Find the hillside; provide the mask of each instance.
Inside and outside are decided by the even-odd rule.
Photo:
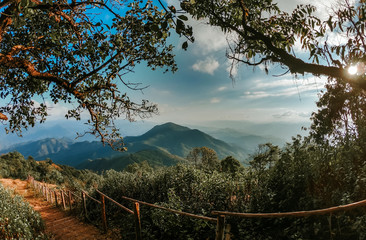
[[[141,163],[147,161],[151,167],[156,168],[154,167],[171,166],[178,164],[176,163],[181,163],[187,161],[180,157],[165,152],[157,149],[158,150],[144,150],[126,155],[109,158],[104,158],[92,160],[88,160],[81,163],[75,168],[82,169],[87,169],[100,172],[111,169],[118,171],[125,169],[128,165],[136,163]]]
[[[189,152],[195,147],[201,147],[205,146],[215,150],[220,158],[224,158],[230,155],[242,160],[246,157],[243,149],[238,147],[233,146],[223,141],[217,139],[199,130],[178,125],[171,122],[155,126],[151,130],[140,136],[134,137],[126,137],[125,141],[129,151],[135,152],[144,149],[151,149],[158,148],[166,151],[172,154],[182,157],[186,157]]]
[[[25,156],[31,156],[37,160],[43,160],[50,158],[55,163],[73,166],[81,166],[85,167],[89,164],[93,165],[90,169],[95,169],[95,166],[108,166],[118,166],[118,168],[129,163],[123,164],[121,162],[126,161],[130,163],[137,162],[130,159],[136,158],[140,160],[150,161],[153,157],[161,160],[153,163],[159,165],[158,162],[167,163],[172,163],[177,161],[176,159],[185,158],[192,148],[205,146],[214,149],[220,158],[224,158],[230,155],[242,161],[246,158],[246,154],[243,149],[230,145],[223,141],[216,139],[209,135],[196,129],[192,129],[172,123],[165,123],[167,124],[157,125],[142,135],[133,137],[125,137],[124,142],[129,151],[125,152],[117,152],[99,142],[95,141],[74,142],[64,138],[60,139],[50,138],[37,141],[19,144],[1,151],[0,153],[5,153],[14,151],[18,151]],[[98,159],[98,161],[91,161]]]
[[[238,146],[243,148],[248,153],[254,153],[257,149],[259,144],[264,144],[269,142],[275,145],[282,146],[284,145],[286,141],[284,139],[275,137],[267,136],[261,136],[238,130],[229,128],[225,128],[223,129],[209,129],[205,131],[210,135],[214,137],[224,141],[234,146]]]

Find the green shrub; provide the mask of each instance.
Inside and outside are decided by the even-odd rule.
[[[242,199],[246,196],[244,185],[244,175],[239,173],[234,179],[232,174],[202,169],[199,169],[192,165],[178,165],[171,167],[163,168],[153,171],[149,171],[132,173],[128,172],[106,171],[103,176],[103,181],[99,187],[99,190],[120,203],[132,209],[131,203],[121,198],[121,196],[125,196],[173,209],[195,214],[213,217],[210,211],[219,210],[237,211],[245,208],[245,201],[236,201]],[[215,233],[216,223],[183,216],[141,205],[141,212],[142,228],[143,234],[146,239],[214,239]],[[108,221],[109,226],[120,228],[126,238],[134,239],[134,233],[133,216],[129,215],[110,201],[106,200],[106,205]],[[95,219],[96,222],[100,222],[100,208],[94,203],[88,200],[90,217]],[[95,193],[94,198],[100,199],[99,195]],[[131,235],[127,237],[125,232],[131,232]]]
[[[21,196],[15,195],[10,191],[6,189],[0,184],[0,239],[47,239],[46,235],[43,233],[44,225],[42,220],[40,214],[33,209],[27,202],[25,202]]]

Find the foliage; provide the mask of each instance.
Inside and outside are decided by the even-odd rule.
[[[196,166],[200,166],[201,167],[209,170],[213,170],[218,169],[219,165],[219,162],[217,154],[213,149],[206,147],[196,147],[191,150],[187,156],[187,160],[191,162]]]
[[[102,181],[99,186],[99,190],[131,209],[131,202],[125,200],[120,196],[125,196],[170,208],[191,213],[215,217],[210,214],[213,210],[260,213],[302,211],[318,209],[342,205],[366,199],[366,193],[362,189],[366,188],[366,171],[364,158],[365,154],[361,147],[355,149],[341,145],[318,144],[312,137],[302,138],[298,136],[283,149],[269,144],[261,145],[247,167],[237,166],[235,159],[228,157],[220,162],[222,167],[218,170],[211,170],[191,164],[153,170],[142,166],[137,171],[125,172],[108,171],[104,173]],[[361,207],[351,211],[334,213],[330,215],[301,218],[261,219],[226,218],[227,224],[231,224],[231,233],[234,239],[362,239],[364,233],[365,211]],[[151,239],[213,239],[215,231],[215,224],[174,214],[142,205],[141,212],[144,237]],[[107,214],[109,226],[120,228],[124,233],[130,232],[127,238],[134,238],[134,228],[131,216],[107,200]],[[99,222],[99,210],[94,202],[88,202],[88,210],[91,218]]]
[[[35,211],[23,198],[6,189],[0,184],[0,238],[3,239],[47,239],[46,235],[43,233],[44,227],[40,214]]]
[[[354,1],[344,0],[340,1],[329,14],[327,19],[323,20],[317,17],[316,7],[312,5],[299,5],[290,13],[280,9],[273,0],[243,0],[231,1],[205,0],[189,1],[182,1],[181,7],[196,19],[207,18],[210,25],[217,26],[230,35],[228,56],[235,63],[239,62],[254,66],[263,64],[267,73],[269,64],[279,64],[294,74],[300,74],[309,73],[317,76],[324,75],[350,84],[355,87],[365,89],[364,78],[364,70],[361,65],[359,75],[350,76],[344,69],[351,65],[364,60],[365,47],[364,26],[366,2],[362,0]],[[330,40],[334,35],[342,37],[345,41],[334,42]],[[299,44],[302,50],[298,51],[294,44]]]
[[[239,161],[233,157],[231,155],[220,161],[221,169],[221,171],[229,173],[233,175],[235,175],[241,171],[243,171],[243,167]]]
[[[99,186],[99,190],[126,206],[131,207],[131,202],[122,199],[121,196],[127,196],[136,199],[178,210],[201,215],[211,216],[211,210],[223,209],[235,211],[240,209],[237,200],[246,197],[244,182],[238,180],[244,175],[240,174],[234,179],[230,174],[213,171],[207,172],[192,165],[179,165],[170,167],[158,169],[152,172],[150,171],[132,173],[126,172],[118,172],[111,170],[104,173],[103,178],[103,183]],[[142,206],[141,213],[144,237],[151,239],[199,239],[214,238],[216,225],[202,220],[197,220],[184,216],[180,216],[160,210]],[[117,226],[125,233],[131,231],[130,238],[134,238],[132,217],[115,205],[107,201],[107,215],[109,224],[113,227]],[[90,218],[95,218],[95,221],[99,222],[99,211],[95,204],[90,201],[88,209]]]
[[[29,171],[49,182],[63,180],[75,188],[87,189],[92,196],[98,199],[101,197],[93,190],[95,186],[101,191],[118,202],[132,209],[132,203],[121,198],[125,196],[177,210],[212,217],[212,210],[220,210],[236,212],[251,212],[256,213],[302,211],[319,209],[347,204],[366,199],[366,186],[365,135],[361,134],[348,139],[340,138],[338,143],[322,142],[311,136],[304,138],[297,136],[282,149],[269,143],[260,145],[257,152],[252,156],[248,166],[242,167],[232,156],[219,161],[221,168],[209,169],[199,165],[189,164],[153,169],[145,162],[132,165],[124,173],[111,170],[104,172],[102,176],[98,177],[90,173],[63,166],[55,167],[50,160],[38,163],[30,158],[26,161],[18,152],[0,156],[1,174],[8,173],[19,175]],[[363,239],[365,235],[365,211],[362,207],[350,211],[334,213],[330,215],[301,218],[263,219],[247,219],[231,217],[225,220],[231,225],[231,232],[233,239]],[[197,220],[141,205],[141,214],[143,229],[143,236],[149,239],[213,239],[215,232],[215,224],[201,220]],[[108,227],[120,229],[126,239],[134,239],[134,228],[132,216],[106,199]],[[100,205],[92,201],[87,201],[88,218],[100,224]],[[22,170],[15,167],[26,167]]]
[[[100,177],[96,174],[88,170],[77,170],[71,167],[63,165],[59,165],[53,164],[52,160],[42,161],[35,161],[31,156],[26,159],[20,153],[16,152],[11,152],[11,153],[0,155],[0,177],[7,178],[15,178],[26,179],[28,175],[33,176],[36,180],[61,185],[67,185],[70,189],[77,188],[82,188],[80,187],[88,188],[98,183]]]
[[[137,152],[116,156],[109,158],[97,158],[99,159],[85,161],[78,165],[77,168],[84,169],[89,169],[97,172],[101,172],[107,170],[113,169],[119,171],[121,171],[134,165],[135,167],[140,166],[146,162],[150,167],[155,168],[165,166],[171,166],[185,161],[184,159],[159,149],[147,149],[145,150],[141,150]]]
[[[271,154],[271,148],[253,158],[258,163],[262,159],[267,167],[250,168],[250,178],[251,200],[248,208],[248,212],[282,212],[319,209],[346,204],[366,199],[365,192],[359,190],[366,187],[365,178],[365,166],[363,158],[356,150],[347,149],[342,146],[320,145],[312,138],[302,139],[298,136],[282,150],[277,150],[277,154],[271,161],[271,165],[268,165],[268,158]],[[273,239],[269,236],[277,236],[283,239],[362,239],[364,228],[358,229],[359,222],[363,222],[365,211],[361,208],[346,212],[341,212],[325,216],[294,219],[290,218],[284,219],[263,219],[243,220],[239,228],[243,236],[250,236],[255,232],[257,239]]]
[[[45,121],[49,112],[46,99],[56,103],[72,103],[75,107],[69,110],[65,117],[80,120],[83,112],[87,112],[90,118],[86,122],[90,127],[90,133],[95,134],[104,142],[111,144],[120,137],[113,120],[123,116],[130,120],[138,117],[143,118],[157,112],[157,106],[146,100],[136,103],[128,97],[129,90],[143,90],[139,83],[130,83],[124,75],[133,71],[137,64],[144,63],[153,70],[160,68],[173,71],[177,69],[172,52],[173,45],[168,45],[167,41],[172,29],[193,41],[191,28],[184,24],[185,17],[179,17],[177,12],[160,10],[151,0],[141,1],[95,1],[53,0],[49,1],[5,0],[0,2],[0,93],[0,98],[6,100],[9,104],[0,108],[1,112],[7,113],[8,117],[1,114],[1,119],[9,119],[7,131],[20,133],[22,129]],[[111,20],[103,21],[101,16],[110,16]],[[183,47],[187,48],[187,42]]]

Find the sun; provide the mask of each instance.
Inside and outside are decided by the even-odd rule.
[[[355,75],[358,71],[358,67],[355,65],[353,65],[348,68],[348,73],[351,75]]]

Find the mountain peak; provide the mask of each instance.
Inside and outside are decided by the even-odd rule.
[[[148,135],[165,132],[174,132],[187,131],[191,130],[190,128],[179,125],[172,122],[168,122],[163,124],[154,126],[153,128],[144,134],[145,136],[146,134]]]

